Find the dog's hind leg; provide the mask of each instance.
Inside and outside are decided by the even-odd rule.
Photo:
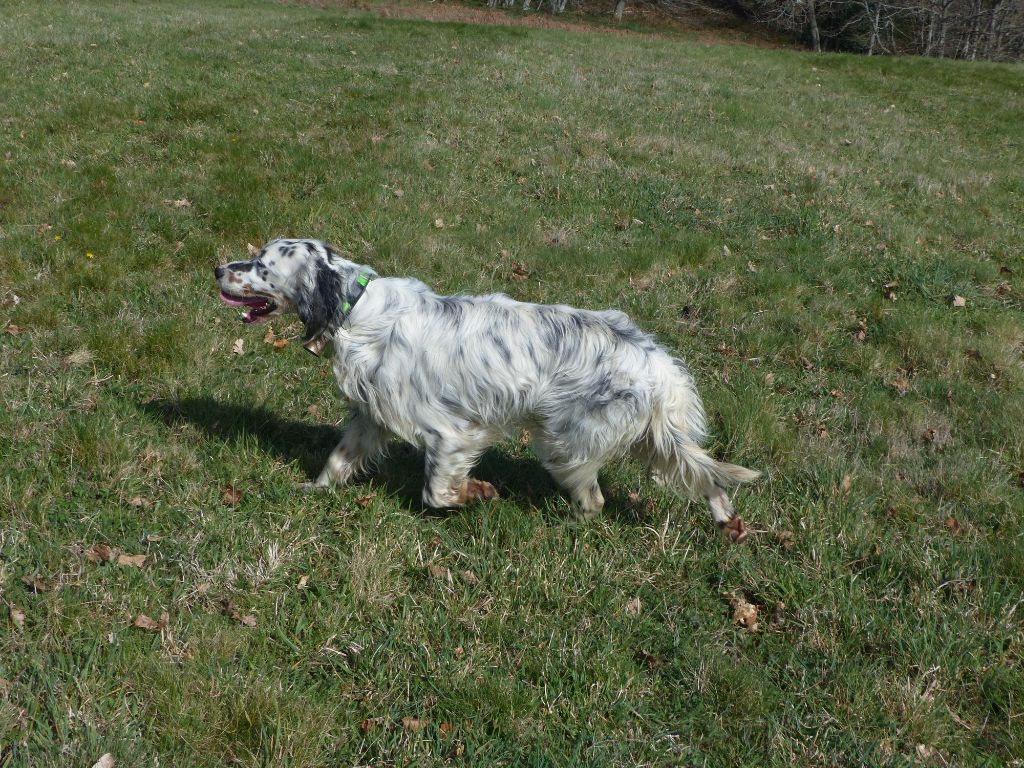
[[[538,437],[533,444],[534,450],[541,462],[558,484],[569,494],[578,519],[587,520],[594,518],[600,513],[604,505],[604,498],[598,482],[598,473],[605,462],[604,459],[590,459],[579,461],[570,461],[560,457],[556,449],[543,439]]]
[[[450,508],[462,506],[475,500],[488,501],[498,497],[497,491],[490,483],[470,478],[468,474],[489,443],[482,436],[476,439],[469,437],[458,440],[446,439],[439,436],[427,442],[425,464],[426,483],[423,492],[423,504],[433,508]]]
[[[323,469],[313,485],[317,487],[330,487],[343,485],[383,453],[390,436],[387,431],[362,414],[357,414],[346,426],[341,440],[329,456]]]

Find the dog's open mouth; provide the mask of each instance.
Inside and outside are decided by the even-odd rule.
[[[267,297],[257,296],[242,297],[229,295],[222,290],[220,294],[221,301],[232,306],[243,306],[248,307],[249,311],[245,312],[242,317],[243,323],[253,323],[257,322],[277,309],[277,304]]]

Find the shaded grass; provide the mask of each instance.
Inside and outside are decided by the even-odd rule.
[[[7,765],[84,763],[112,750],[123,765],[160,759],[178,764],[756,764],[801,765],[1004,764],[1020,753],[1023,433],[1020,67],[830,56],[544,31],[378,19],[358,13],[254,3],[5,6],[0,57],[15,77],[1,96],[0,319],[23,330],[0,336],[4,409],[0,410],[0,600],[0,759]],[[322,236],[385,274],[417,275],[443,292],[503,290],[521,299],[624,309],[690,362],[710,409],[716,453],[767,472],[738,502],[757,531],[749,548],[727,548],[702,513],[650,487],[634,464],[608,468],[608,514],[587,528],[570,524],[565,501],[518,443],[488,453],[479,471],[504,493],[496,505],[436,515],[419,508],[420,457],[399,447],[377,476],[334,496],[299,496],[292,484],[316,473],[344,416],[325,365],[291,346],[276,352],[214,301],[209,267],[281,233]],[[152,557],[144,570],[90,563],[83,552],[97,541]],[[762,610],[759,633],[734,627],[725,594],[739,592]],[[131,627],[134,617],[168,611],[169,625],[157,635]],[[226,601],[258,623],[251,629],[232,619]],[[26,590],[23,576],[43,578],[47,592]],[[243,491],[238,505],[224,504],[226,485]],[[512,262],[525,264],[531,278],[513,281]],[[420,731],[402,727],[406,716],[429,721]]]

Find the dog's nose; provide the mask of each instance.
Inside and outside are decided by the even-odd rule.
[[[214,267],[214,273],[217,280],[221,279],[225,273],[226,269],[225,269],[224,265],[218,265]]]

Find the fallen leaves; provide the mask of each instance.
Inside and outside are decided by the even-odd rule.
[[[37,575],[27,575],[22,578],[22,583],[31,591],[36,594],[50,591],[53,587],[48,581]]]
[[[788,530],[781,530],[776,532],[775,537],[776,543],[785,551],[790,551],[793,547],[795,543],[795,537],[793,532]]]
[[[419,732],[429,724],[429,719],[407,716],[402,718],[401,722],[404,729],[410,732]]]
[[[25,619],[25,613],[13,605],[9,605],[8,608],[11,620],[15,627],[20,630],[24,627]]]
[[[181,198],[179,199],[162,199],[163,204],[176,209],[192,208],[192,202],[186,198]]]
[[[898,394],[902,396],[907,394],[911,388],[910,382],[906,378],[898,377],[891,380],[889,385],[896,390]]]
[[[20,326],[10,323],[4,329],[4,333],[12,336],[21,334],[23,330]]]
[[[279,350],[284,348],[289,345],[289,340],[286,338],[277,338],[273,329],[273,327],[268,325],[267,330],[263,338],[263,342],[271,345],[274,349]]]
[[[759,627],[757,620],[758,614],[758,607],[747,601],[743,596],[733,593],[725,595],[732,611],[732,620],[733,624],[739,626],[748,631],[753,632],[758,631]]]
[[[853,333],[855,341],[864,342],[866,339],[868,330],[867,319],[865,318],[859,318],[857,324],[857,325]]]
[[[231,485],[222,487],[222,503],[227,506],[237,506],[241,501],[243,497],[243,492]]]
[[[145,554],[132,555],[124,553],[120,550],[103,543],[97,543],[85,551],[84,555],[87,560],[94,564],[116,563],[119,567],[135,567],[142,570],[149,556]]]
[[[442,229],[446,226],[443,218],[436,218],[433,223],[433,226],[437,229]]]
[[[944,522],[944,526],[949,533],[951,535],[955,537],[961,535],[963,529],[957,518],[948,515]]]
[[[355,503],[360,507],[364,509],[368,507],[371,503],[377,496],[377,492],[370,492],[356,499]]]
[[[433,580],[444,581],[450,583],[454,583],[454,574],[452,570],[445,566],[437,564],[427,564],[426,569],[428,577]],[[478,576],[471,570],[465,569],[457,573],[464,583],[470,586],[474,586],[478,584],[480,580]]]
[[[428,564],[426,568],[429,577],[436,580],[447,580],[451,578],[451,572],[447,567],[434,564]]]
[[[161,613],[159,620],[155,620],[145,614],[139,614],[133,622],[133,626],[144,630],[157,632],[161,631],[169,625],[169,615],[166,611]]]
[[[966,300],[963,296],[955,295],[951,299],[951,306],[955,308],[959,308],[966,307]]]
[[[257,625],[257,620],[255,616],[251,614],[242,614],[234,604],[230,601],[225,601],[223,607],[225,615],[244,626],[250,628],[255,628]]]
[[[883,285],[883,295],[885,299],[892,301],[896,301],[897,297],[896,290],[899,285],[898,281],[889,281]]]
[[[244,338],[239,338],[234,341],[232,348],[232,353],[239,356],[244,355]]]
[[[511,266],[511,272],[510,276],[513,281],[524,281],[530,277],[530,273],[522,263],[514,261]]]
[[[626,615],[633,616],[637,616],[641,613],[642,607],[639,596],[635,596],[626,603],[625,610]]]

